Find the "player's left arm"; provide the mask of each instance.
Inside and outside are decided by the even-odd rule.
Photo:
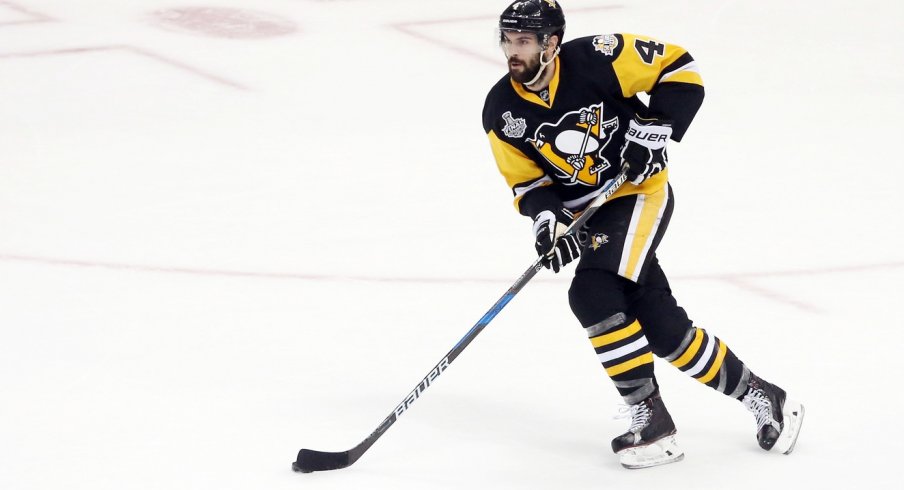
[[[671,139],[679,142],[687,130],[701,105],[704,97],[704,87],[696,62],[687,50],[680,46],[660,41],[652,38],[630,34],[619,34],[623,44],[612,65],[624,97],[632,97],[641,92],[650,93],[649,110],[644,117],[671,121]]]

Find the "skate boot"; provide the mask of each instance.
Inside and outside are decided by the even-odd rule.
[[[680,461],[684,456],[683,451],[678,447],[676,439],[676,428],[658,393],[656,393],[648,398],[628,407],[624,417],[631,416],[631,424],[628,431],[612,440],[612,449],[619,456],[620,462],[624,467],[631,469],[645,468]]]
[[[785,391],[779,387],[751,374],[747,389],[742,401],[746,408],[755,415],[757,423],[757,439],[760,447],[768,451],[774,447],[783,454],[789,454],[793,451],[801,426],[804,414],[804,408],[802,404],[787,398]]]

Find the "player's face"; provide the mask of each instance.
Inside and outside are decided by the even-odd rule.
[[[541,67],[540,62],[540,55],[543,50],[535,34],[531,33],[503,31],[499,42],[507,59],[510,76],[517,82],[526,83],[533,79]]]

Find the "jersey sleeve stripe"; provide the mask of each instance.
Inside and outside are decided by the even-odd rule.
[[[698,84],[703,85],[698,72],[696,76],[685,74],[681,69],[694,61],[691,55],[682,47],[631,34],[621,34],[624,41],[624,50],[613,60],[612,65],[624,97],[631,97],[641,92],[650,92],[656,84],[663,81],[663,76],[677,70],[670,81],[691,81],[698,80]],[[693,64],[689,69],[687,73],[695,73]]]
[[[677,66],[685,64],[685,60],[689,61],[693,61],[693,59],[689,53],[682,47],[671,44],[665,43],[665,54],[661,61],[658,62],[660,71],[666,71],[673,66]]]
[[[536,188],[548,186],[553,184],[552,179],[545,175],[543,177],[533,182],[520,184],[513,187],[513,191],[515,196],[515,203],[516,207],[519,207],[519,202],[527,193]]]
[[[665,72],[659,79],[659,83],[670,81],[673,82],[677,82],[694,83],[699,85],[703,85],[698,66],[695,61],[691,60],[691,61],[676,68]]]
[[[702,86],[703,84],[702,78],[699,73],[693,72],[681,72],[677,73],[665,80],[661,80],[661,82],[677,82],[688,83],[697,85]]]
[[[547,185],[551,185],[552,181],[537,164],[520,150],[499,138],[494,131],[490,129],[488,136],[498,169],[515,195],[514,206],[518,209],[521,198],[530,190]]]

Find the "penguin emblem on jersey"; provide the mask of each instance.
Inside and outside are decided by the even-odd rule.
[[[597,233],[592,236],[591,244],[592,250],[596,251],[603,245],[609,242],[609,238],[608,235],[601,233]]]
[[[617,116],[603,122],[604,113],[603,104],[601,103],[567,113],[555,123],[543,123],[537,128],[533,139],[527,139],[558,172],[566,180],[565,185],[585,185],[593,187],[600,183],[600,174],[612,166],[602,154],[610,140],[609,135],[615,132],[619,126]]]

